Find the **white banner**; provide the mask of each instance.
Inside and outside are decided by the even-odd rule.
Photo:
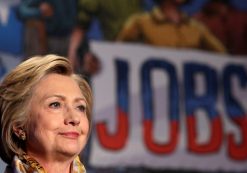
[[[94,95],[94,120],[95,126],[92,136],[92,141],[90,160],[90,165],[99,167],[130,166],[143,166],[152,168],[173,169],[186,169],[214,171],[218,170],[247,171],[247,57],[235,57],[196,50],[169,49],[130,44],[98,42],[91,43],[92,51],[100,57],[102,64],[102,71],[94,77],[92,83]]]

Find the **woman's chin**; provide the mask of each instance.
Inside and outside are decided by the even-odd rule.
[[[56,150],[57,152],[62,154],[68,157],[72,157],[76,156],[81,152],[82,148],[82,146],[73,144],[67,144],[56,148]]]

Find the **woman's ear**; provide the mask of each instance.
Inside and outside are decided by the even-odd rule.
[[[16,125],[13,126],[13,131],[18,138],[24,141],[26,140],[26,132],[22,129],[24,128],[19,127]]]

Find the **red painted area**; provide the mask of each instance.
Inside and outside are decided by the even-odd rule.
[[[99,123],[96,126],[96,128],[99,139],[100,144],[106,149],[113,150],[118,150],[123,149],[127,141],[128,136],[129,132],[129,128],[128,117],[121,109],[118,109],[117,114],[118,112],[117,118],[116,129],[115,133],[111,134],[108,132],[106,123],[105,122]]]
[[[234,134],[232,133],[228,134],[227,138],[228,144],[228,153],[230,157],[231,158],[235,160],[243,160],[243,161],[247,159],[247,116],[243,116],[241,117],[232,119],[233,121],[238,127],[240,131],[241,135],[241,139],[242,139],[239,143],[235,142],[234,138]]]
[[[147,149],[152,152],[158,154],[165,154],[172,153],[175,149],[178,142],[178,130],[179,132],[178,122],[176,121],[171,121],[169,134],[170,138],[169,137],[169,142],[165,143],[162,144],[155,141],[154,142],[153,135],[153,121],[149,120],[145,120],[144,123],[144,139]],[[164,135],[166,133],[168,133],[164,131]]]
[[[195,116],[187,116],[186,121],[187,121],[188,145],[188,150],[192,152],[204,154],[202,153],[211,153],[219,151],[223,141],[223,134],[222,123],[220,117],[220,116],[215,117],[214,119],[210,121],[210,129],[208,129],[210,132],[210,137],[208,141],[204,143],[198,143],[197,141],[198,135],[198,131],[196,127],[197,125]]]

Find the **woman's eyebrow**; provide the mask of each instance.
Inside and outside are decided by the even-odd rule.
[[[83,97],[78,97],[74,99],[76,100],[74,101],[81,101],[85,102],[87,100]]]
[[[59,94],[53,94],[51,95],[45,95],[43,98],[44,100],[50,98],[55,97],[59,98],[63,100],[66,100],[66,96]],[[78,101],[84,101],[85,103],[86,99],[82,96],[81,97],[77,97],[73,100]]]
[[[50,94],[48,95],[49,94],[45,95],[41,98],[41,102],[43,100],[47,100],[47,99],[55,97],[61,99],[62,100],[66,100],[66,97],[62,95],[58,94]]]

